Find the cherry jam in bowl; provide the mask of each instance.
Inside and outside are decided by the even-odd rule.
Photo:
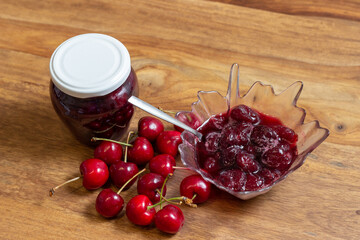
[[[180,120],[198,130],[203,135],[201,140],[190,132],[184,131],[181,136],[183,141],[179,146],[179,150],[183,164],[201,175],[205,179],[221,189],[241,199],[246,200],[265,193],[304,163],[306,156],[328,137],[329,132],[326,128],[321,128],[318,121],[304,123],[306,113],[304,109],[295,106],[304,85],[300,82],[295,82],[280,94],[276,95],[272,86],[263,84],[256,81],[244,96],[240,96],[239,85],[238,65],[234,64],[231,69],[228,89],[226,97],[215,91],[198,91],[199,100],[193,103],[191,112],[180,112],[175,116]]]

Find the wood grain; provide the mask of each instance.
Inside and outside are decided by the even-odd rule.
[[[329,138],[309,156],[304,165],[267,194],[248,201],[241,201],[214,188],[212,199],[195,209],[183,207],[186,220],[184,227],[173,239],[357,239],[360,235],[360,161],[360,22],[340,19],[336,16],[323,18],[277,14],[283,11],[279,1],[270,9],[259,10],[221,2],[184,0],[180,1],[139,1],[81,0],[67,1],[1,0],[0,5],[0,175],[0,239],[101,239],[108,238],[131,239],[166,239],[170,237],[151,227],[142,228],[132,225],[123,215],[110,221],[99,217],[94,208],[94,200],[100,190],[89,192],[83,189],[80,183],[74,183],[59,191],[52,199],[46,194],[50,187],[78,174],[79,163],[92,155],[92,150],[78,143],[62,125],[51,106],[48,90],[49,78],[48,63],[53,50],[62,42],[72,36],[88,32],[98,32],[112,35],[124,43],[131,54],[133,66],[137,73],[140,85],[140,97],[153,104],[170,110],[189,110],[198,90],[216,90],[224,94],[226,90],[229,68],[234,61],[240,64],[243,93],[256,80],[272,85],[278,93],[295,81],[303,81],[304,89],[298,103],[307,110],[306,122],[316,119],[331,131]],[[340,10],[350,5],[354,11],[343,13],[341,18],[358,20],[356,16],[360,9],[358,2],[332,2],[331,8]],[[169,196],[177,196],[180,179],[189,173],[179,171],[169,183]],[[137,110],[131,128],[135,129],[137,120],[145,113]],[[288,1],[287,6],[294,8],[301,6],[302,1]],[[136,190],[132,188],[123,195],[128,201]],[[303,8],[307,8],[310,1],[303,1]],[[327,13],[326,9],[319,7],[319,12]]]
[[[360,2],[357,0],[344,0],[340,1],[326,0],[294,0],[290,1],[282,0],[209,0],[213,1],[231,4],[246,7],[281,13],[296,15],[313,16],[325,17],[329,17],[353,20],[360,21],[360,14],[358,10],[360,6]]]

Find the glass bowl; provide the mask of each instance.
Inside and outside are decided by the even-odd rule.
[[[266,85],[258,81],[253,84],[246,94],[240,96],[239,85],[239,68],[238,64],[233,64],[231,68],[228,86],[227,95],[223,97],[218,91],[198,91],[198,100],[191,105],[191,111],[186,111],[178,112],[175,117],[180,120],[186,119],[184,115],[190,119],[195,116],[202,125],[212,116],[221,113],[226,112],[233,107],[242,104],[246,105],[263,113],[276,117],[281,120],[284,125],[294,130],[298,135],[298,140],[297,145],[298,155],[289,169],[277,180],[267,187],[254,191],[250,191],[236,192],[226,188],[219,183],[208,173],[200,168],[198,163],[195,145],[199,140],[195,135],[185,130],[181,135],[182,142],[179,146],[181,160],[185,166],[198,173],[205,179],[221,189],[241,199],[246,200],[268,192],[274,186],[284,179],[303,164],[308,154],[310,153],[326,139],[329,134],[329,130],[320,126],[317,120],[304,124],[306,113],[305,109],[295,106],[303,87],[303,83],[298,81],[289,86],[288,88],[279,94],[275,94],[273,87],[270,85]]]

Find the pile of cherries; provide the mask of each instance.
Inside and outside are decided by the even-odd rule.
[[[146,226],[154,223],[157,228],[164,232],[174,234],[178,232],[182,227],[184,223],[184,215],[181,209],[177,205],[184,203],[190,206],[195,206],[199,203],[205,202],[210,196],[211,185],[207,182],[199,175],[191,175],[183,179],[180,185],[180,197],[165,198],[166,192],[166,183],[169,177],[173,175],[175,169],[180,167],[176,167],[176,162],[174,157],[178,154],[178,146],[182,141],[180,137],[181,132],[177,131],[164,131],[164,127],[161,121],[152,117],[144,117],[139,120],[137,136],[131,142],[130,138],[134,136],[132,132],[129,133],[127,142],[124,143],[108,139],[98,138],[94,138],[95,141],[103,141],[94,149],[94,158],[88,159],[82,162],[80,166],[80,170],[81,176],[72,179],[50,190],[50,197],[54,194],[55,190],[65,184],[82,178],[83,186],[89,190],[94,190],[103,186],[110,178],[112,182],[119,189],[116,193],[110,188],[103,189],[97,197],[95,205],[97,212],[105,218],[112,218],[117,216],[121,212],[124,207],[124,200],[120,194],[123,190],[129,189],[135,182],[138,176],[146,170],[147,164],[150,172],[140,176],[137,182],[137,195],[130,199],[126,205],[126,216],[133,223],[137,225]],[[126,147],[124,152],[122,145]],[[159,155],[154,155],[156,151]]]
[[[263,114],[245,105],[240,105],[233,108],[228,112],[216,115],[207,120],[208,121],[197,130],[203,134],[204,139],[196,144],[197,154],[197,160],[201,168],[205,171],[219,184],[230,190],[238,192],[249,191],[256,191],[270,185],[286,173],[297,156],[297,134],[291,129],[283,125],[279,119],[268,115]]]

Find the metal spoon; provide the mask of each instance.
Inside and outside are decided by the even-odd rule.
[[[195,135],[200,139],[202,138],[202,134],[178,120],[172,117],[155,107],[134,96],[132,96],[128,99],[128,103],[129,102],[135,106],[155,116],[168,122],[178,126],[179,127],[194,134]]]

